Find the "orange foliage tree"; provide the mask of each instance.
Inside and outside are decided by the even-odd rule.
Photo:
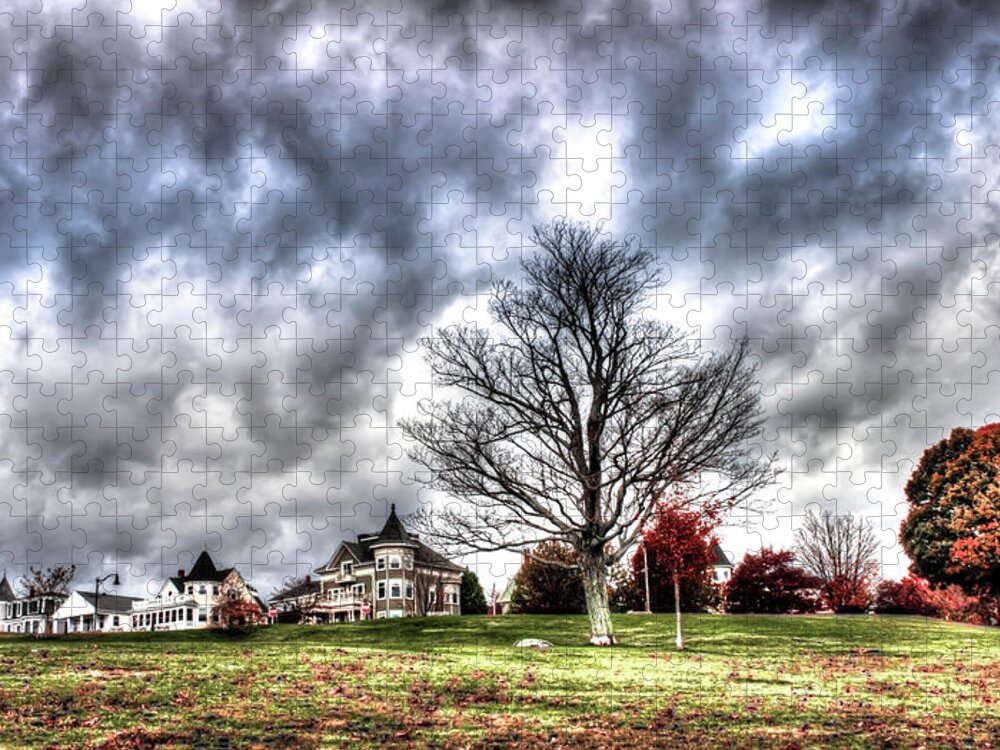
[[[996,602],[1000,592],[1000,424],[991,424],[976,430],[957,428],[945,439],[927,449],[906,486],[906,494],[910,507],[901,529],[901,542],[912,562],[912,571],[939,586],[958,585],[968,594]]]

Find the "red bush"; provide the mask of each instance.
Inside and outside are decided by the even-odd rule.
[[[930,616],[938,616],[939,608],[929,583],[918,576],[911,574],[899,581],[883,580],[877,586],[875,597],[875,611],[880,614],[892,614]]]
[[[953,584],[945,588],[936,589],[931,592],[931,601],[936,609],[938,616],[948,621],[969,623],[979,625],[991,624],[995,623],[996,603],[987,597],[974,596],[966,594],[958,585]]]
[[[770,613],[774,614],[811,612],[817,610],[819,591],[823,582],[794,565],[795,555],[790,551],[776,551],[764,547],[757,555],[748,554],[734,572],[726,587],[726,606],[728,611],[735,613]]]

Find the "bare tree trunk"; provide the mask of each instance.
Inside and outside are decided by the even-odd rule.
[[[681,618],[681,592],[679,576],[675,573],[673,578],[675,605],[676,627],[676,648],[681,651],[684,647]]]
[[[607,567],[601,552],[581,554],[581,573],[590,625],[590,641],[592,645],[603,646],[614,645],[617,641],[613,633],[607,589]]]

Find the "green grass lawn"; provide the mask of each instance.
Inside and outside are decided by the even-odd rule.
[[[688,646],[682,653],[673,649],[673,619],[666,616],[620,616],[615,621],[623,645],[603,650],[587,646],[587,618],[526,616],[407,619],[332,626],[274,626],[241,638],[206,632],[77,637],[38,641],[24,638],[0,638],[0,748],[234,748],[443,747],[886,748],[995,747],[1000,740],[1000,631],[915,618],[847,617],[752,617],[697,615],[685,617]],[[555,644],[547,653],[517,651],[511,644],[523,637],[541,637]]]

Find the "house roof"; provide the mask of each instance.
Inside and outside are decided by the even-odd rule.
[[[321,588],[321,584],[319,580],[307,580],[291,586],[280,591],[271,597],[271,602],[290,600],[319,593]]]
[[[5,573],[3,577],[0,581],[0,601],[13,601],[17,599],[17,597]]]
[[[465,571],[463,567],[454,563],[422,542],[414,535],[408,532],[396,514],[394,505],[392,504],[389,517],[379,534],[359,534],[356,542],[344,541],[327,563],[319,568],[317,572],[328,570],[338,555],[341,547],[345,547],[360,564],[373,563],[375,559],[375,547],[390,544],[405,545],[413,548],[415,563],[458,572]]]
[[[713,557],[713,566],[718,566],[733,567],[733,562],[719,544],[715,544],[712,551]]]
[[[98,612],[107,612],[119,614],[124,613],[130,613],[131,609],[132,603],[140,600],[139,598],[112,594],[106,594],[102,593],[99,598],[99,607]],[[77,590],[77,592],[89,605],[93,606],[95,599],[94,593]]]
[[[398,517],[395,510],[395,504],[392,504],[389,516],[378,535],[371,543],[375,545],[388,544],[405,544],[409,545],[414,543],[407,531]]]
[[[221,582],[227,577],[233,568],[221,569],[217,568],[207,550],[203,550],[199,555],[192,568],[182,580],[184,582],[211,581],[216,581]]]

